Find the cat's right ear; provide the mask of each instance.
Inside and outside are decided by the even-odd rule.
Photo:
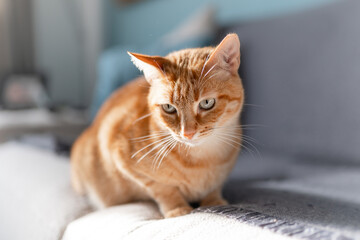
[[[144,73],[146,79],[150,84],[156,79],[164,78],[165,76],[166,78],[163,66],[168,62],[168,60],[162,57],[158,56],[152,56],[135,53],[130,52],[126,52],[130,55],[132,61],[137,68]]]

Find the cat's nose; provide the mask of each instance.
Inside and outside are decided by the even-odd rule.
[[[183,136],[189,140],[191,140],[192,139],[196,132],[195,130],[192,130],[188,131],[184,131]]]

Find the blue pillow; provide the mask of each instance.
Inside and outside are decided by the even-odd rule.
[[[208,45],[212,42],[213,37],[199,37],[199,38],[184,42],[176,46],[165,48],[163,42],[159,41],[143,48],[134,46],[118,46],[105,51],[100,58],[98,65],[98,80],[95,89],[93,101],[91,107],[91,118],[94,119],[98,110],[108,97],[117,89],[141,74],[137,68],[133,64],[128,56],[127,51],[135,52],[144,54],[155,55],[166,55],[170,52],[186,48],[202,47]]]

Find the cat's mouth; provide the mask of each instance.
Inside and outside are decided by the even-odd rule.
[[[182,143],[188,146],[193,147],[198,146],[203,142],[202,140],[197,138],[195,139],[191,139],[191,140],[181,137],[177,136],[173,136],[177,141]]]
[[[195,140],[192,140],[182,139],[181,142],[189,146],[195,146],[200,145],[200,142]]]

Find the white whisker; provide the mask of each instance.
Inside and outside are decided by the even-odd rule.
[[[136,142],[142,142],[154,139],[165,136],[170,135],[169,133],[162,133],[164,134],[150,135],[142,137],[130,139],[133,141]]]
[[[222,132],[221,134],[220,132],[221,135],[231,137],[236,139],[240,141],[242,140],[241,136],[237,135],[230,134]]]
[[[260,159],[261,160],[262,160],[262,156],[260,152],[256,147],[257,146],[255,146],[251,143],[250,142],[245,140],[244,138],[243,141],[254,149],[255,149],[255,150],[257,154]]]
[[[153,136],[158,136],[166,134],[170,134],[169,133],[168,131],[158,131],[151,134],[147,135],[146,135],[139,137],[133,138],[130,140],[137,140],[142,139]]]
[[[167,148],[174,140],[175,139],[171,139],[167,140],[167,141],[163,143],[163,145],[160,150],[156,153],[154,159],[152,163],[153,167],[154,170],[156,165],[156,164],[159,159],[163,153],[163,152],[167,150]]]
[[[208,60],[210,56],[210,52],[207,56],[202,68],[201,74],[199,78],[199,80],[202,78],[203,72],[205,68],[205,66],[207,62],[207,60]]]
[[[233,143],[232,145],[236,144],[235,145],[238,147],[236,148],[242,147],[248,151],[252,156],[254,158],[255,158],[254,154],[255,154],[252,150],[239,142],[237,142],[233,140],[232,140],[225,136],[217,135],[218,138],[220,139],[220,138],[224,140],[225,141],[231,141],[229,142]]]
[[[159,169],[163,160],[172,150],[175,146],[176,146],[177,142],[175,139],[170,143],[171,144],[167,146],[167,149],[163,154],[162,158],[161,158],[157,167],[157,169]]]
[[[137,122],[142,120],[152,115],[152,113],[148,113],[150,114],[147,114],[137,119],[133,122],[133,125]]]
[[[239,146],[243,145],[241,143],[234,140],[230,138],[227,138],[227,136],[219,134],[218,136],[223,136],[221,137],[225,138],[231,142],[235,143],[233,144],[238,144]]]
[[[254,149],[255,153],[252,150],[251,152],[255,154],[261,159],[262,159],[262,156],[260,152],[255,145],[254,145],[246,139],[242,138],[239,136],[234,135],[227,133],[222,133],[224,132],[218,134],[228,137],[229,137],[229,141],[235,141],[230,138],[234,138],[240,141],[242,141],[249,145],[250,147]],[[247,148],[244,144],[241,144],[242,147]]]
[[[256,153],[259,157],[261,160],[262,158],[261,154],[260,152],[254,144],[257,144],[256,140],[251,137],[244,135],[238,136],[233,134],[233,132],[228,132],[224,131],[226,132],[221,132],[221,134],[225,135],[232,138],[236,138],[236,139],[244,142],[254,149]],[[233,130],[229,128],[228,130]]]
[[[248,106],[255,107],[263,108],[264,106],[263,105],[251,104],[245,103],[244,106]]]
[[[218,136],[217,135],[218,139],[219,140],[224,143],[229,145],[236,149],[237,149],[240,147],[226,141],[225,139]]]
[[[242,129],[246,127],[266,127],[265,125],[259,124],[246,124],[244,125],[240,124],[242,125],[230,126],[226,126],[214,127],[217,129],[222,129],[226,128],[227,129],[242,128]]]
[[[256,144],[261,145],[256,141],[257,140],[249,136],[243,134],[242,137],[242,138],[252,142]]]
[[[171,136],[167,136],[169,137],[166,137],[162,139],[158,140],[147,145],[133,154],[131,157],[132,158],[133,158],[139,153],[145,149],[159,142],[161,142],[165,140],[169,140],[167,139],[171,138]]]
[[[155,146],[145,154],[139,159],[138,159],[137,163],[138,163],[144,159],[145,157],[156,149],[163,145],[167,140],[168,142],[168,139],[165,140],[161,142]]]
[[[200,81],[204,79],[215,67],[217,64],[217,63],[213,65],[202,78],[201,80],[200,78]]]
[[[204,78],[204,82],[203,80],[199,88],[203,88],[208,81],[212,78],[220,73],[221,72],[217,72],[213,74],[209,77],[205,79]]]
[[[167,141],[163,142],[161,147],[157,152],[153,154],[152,166],[153,170],[155,170],[155,166],[158,158],[164,150],[165,150],[168,143],[171,142],[172,139],[168,139]]]

